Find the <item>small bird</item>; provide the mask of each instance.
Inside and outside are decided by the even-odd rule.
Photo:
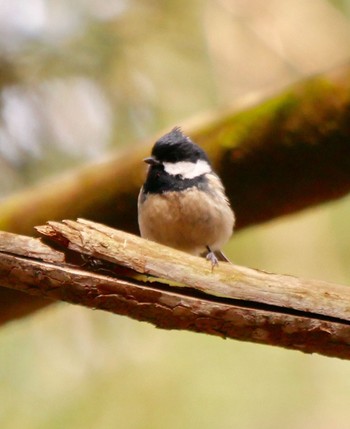
[[[140,191],[138,199],[138,219],[141,236],[147,239],[196,255],[205,255],[213,267],[218,264],[218,260],[228,261],[220,250],[230,237],[233,231],[235,217],[225,193],[224,187],[220,179],[212,169],[210,162],[205,152],[188,137],[184,135],[179,127],[175,127],[172,131],[160,138],[154,145],[150,157],[143,159],[149,166],[146,179]]]

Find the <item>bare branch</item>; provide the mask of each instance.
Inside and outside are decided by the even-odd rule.
[[[280,346],[303,351],[350,359],[350,291],[348,287],[317,281],[310,281],[282,275],[271,274],[223,263],[212,272],[210,265],[204,260],[89,221],[80,221],[51,222],[38,229],[41,233],[67,248],[65,262],[56,262],[62,257],[62,253],[44,245],[37,239],[12,235],[9,253],[3,246],[0,252],[0,282],[4,286],[35,295],[105,310],[150,322],[161,328],[172,329],[184,329],[242,340]],[[14,255],[17,243],[21,249],[18,256]]]

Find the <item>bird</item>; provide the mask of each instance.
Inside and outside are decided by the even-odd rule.
[[[225,192],[223,184],[219,177],[213,170],[209,159],[204,150],[183,133],[180,127],[176,127],[156,141],[149,156],[143,160],[149,165],[145,181],[139,192],[138,203],[138,221],[141,237],[166,245],[193,255],[204,256],[211,262],[212,270],[221,261],[229,261],[220,250],[232,235],[235,221],[235,216]]]

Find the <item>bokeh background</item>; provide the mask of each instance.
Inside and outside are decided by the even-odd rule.
[[[350,58],[350,1],[302,0],[194,0],[190,1],[132,0],[0,0],[0,193],[2,197],[78,165],[104,157],[121,147],[129,147],[146,137],[209,111],[224,109],[244,98],[254,97],[257,93],[276,90],[308,76],[348,62]],[[27,318],[7,324],[0,329],[0,427],[6,429],[82,428],[89,429],[119,428],[128,429],[188,428],[301,429],[348,429],[350,417],[350,362],[186,332],[157,330],[151,325],[97,311],[62,304],[49,307]],[[350,284],[350,199],[345,199],[240,232],[228,243],[227,252],[236,263],[266,270]]]

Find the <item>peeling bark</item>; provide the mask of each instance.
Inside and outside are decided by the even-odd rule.
[[[210,264],[206,261],[183,253],[95,223],[79,220],[80,221],[51,222],[46,226],[38,228],[41,233],[67,248],[63,262],[62,252],[45,245],[39,239],[7,234],[10,252],[3,245],[0,251],[0,281],[4,286],[51,300],[59,300],[129,316],[137,320],[147,321],[163,329],[182,329],[241,340],[284,347],[305,352],[350,359],[350,294],[348,287],[286,276],[264,273],[243,267],[222,263],[211,272]],[[18,244],[18,256],[14,255]]]

